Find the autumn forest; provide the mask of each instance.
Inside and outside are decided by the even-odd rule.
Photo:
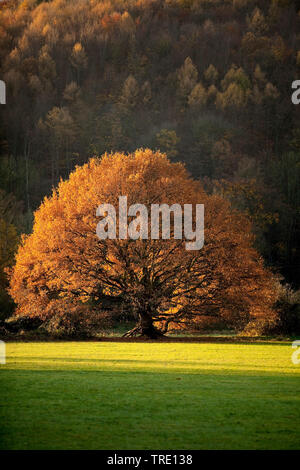
[[[284,312],[295,307],[300,274],[300,107],[291,103],[292,82],[300,77],[300,2],[289,0],[58,0],[42,2],[38,0],[5,0],[0,3],[0,79],[6,83],[7,105],[0,105],[0,320],[11,316],[15,308],[13,301],[22,297],[18,268],[13,273],[15,281],[8,294],[9,279],[22,234],[32,233],[34,215],[45,197],[51,197],[52,190],[60,184],[59,194],[47,200],[36,216],[36,225],[44,220],[31,244],[42,243],[47,214],[56,217],[59,201],[64,201],[62,194],[72,195],[73,182],[81,175],[88,195],[88,161],[107,152],[117,155],[111,163],[112,171],[101,162],[103,174],[93,173],[103,188],[110,187],[106,179],[129,171],[123,160],[125,154],[132,154],[139,187],[154,191],[156,179],[151,186],[140,166],[140,158],[148,159],[151,168],[159,165],[161,176],[174,178],[182,189],[176,193],[179,198],[197,181],[212,212],[208,217],[208,231],[214,226],[211,218],[222,212],[227,217],[233,213],[231,236],[220,222],[231,259],[241,260],[246,252],[244,271],[252,272],[253,284],[235,279],[222,275],[222,290],[217,293],[217,304],[230,318],[229,323],[244,327],[249,320],[246,310],[251,307],[271,312],[272,303],[285,302]],[[84,284],[76,278],[72,287],[64,286],[68,294],[68,309],[85,288],[98,300],[95,281]],[[223,259],[223,274],[229,262],[220,251],[211,257],[207,243],[206,274],[213,259]],[[179,252],[176,263],[172,257],[173,275],[191,259]],[[133,304],[138,296],[139,286],[132,284],[124,305]],[[26,303],[44,311],[58,306],[52,298],[50,303]],[[191,308],[195,301],[182,290],[182,309]],[[167,300],[170,291],[166,289],[160,298],[165,312],[169,307]],[[118,253],[118,262],[125,272],[128,266]],[[273,275],[277,286],[277,293],[269,286]],[[61,287],[62,283],[56,280],[47,289]],[[215,291],[215,284],[205,284],[207,290]],[[29,274],[32,252],[27,251]],[[119,285],[113,296],[126,291]],[[252,242],[239,240],[242,232]],[[158,151],[157,164],[152,163],[154,153]],[[73,173],[69,183],[59,183]],[[40,249],[45,258],[50,247]],[[142,149],[153,149],[141,154],[133,152]],[[82,190],[77,201],[86,200]],[[240,247],[232,246],[230,235]],[[69,245],[69,257],[76,256]],[[167,183],[161,183],[168,195]],[[76,199],[71,209],[76,212]],[[162,313],[157,322],[165,319]],[[34,296],[35,283],[30,294]]]

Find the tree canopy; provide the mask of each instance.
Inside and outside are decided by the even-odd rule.
[[[239,0],[72,0],[13,0],[0,2],[0,77],[6,84],[8,105],[0,107],[0,187],[23,201],[24,223],[18,230],[30,232],[32,213],[61,178],[66,178],[74,168],[87,162],[91,156],[113,151],[131,152],[142,146],[162,149],[174,161],[184,161],[195,178],[200,178],[209,193],[217,190],[227,197],[228,193],[220,186],[235,185],[230,195],[231,204],[251,215],[256,237],[256,246],[269,264],[277,268],[287,281],[298,285],[300,277],[299,214],[300,192],[287,190],[287,183],[280,176],[282,162],[291,151],[295,155],[288,158],[292,165],[291,172],[299,176],[299,115],[297,107],[291,103],[291,83],[298,77],[300,60],[299,23],[299,6],[295,1]],[[214,148],[220,144],[229,149],[226,153],[216,153]],[[250,181],[256,196],[256,207],[250,192],[246,194]]]
[[[137,320],[137,326],[128,334],[140,334],[155,337],[167,329],[170,324],[191,321],[201,317],[210,316],[223,319],[229,325],[239,328],[243,327],[252,319],[263,318],[271,323],[275,316],[271,309],[273,298],[273,276],[264,268],[262,259],[254,248],[250,222],[243,216],[231,208],[229,203],[218,195],[208,195],[197,181],[193,180],[181,163],[172,163],[163,153],[141,149],[127,155],[122,153],[106,154],[99,158],[94,158],[71,173],[68,180],[60,182],[50,198],[46,197],[34,217],[33,233],[24,238],[16,257],[16,263],[10,281],[10,293],[18,306],[17,315],[39,317],[45,320],[55,315],[73,314],[80,311],[87,315],[91,312],[100,313],[108,309],[113,316],[116,308],[131,312]],[[118,210],[118,196],[127,196],[129,204],[141,203],[148,207],[152,204],[205,204],[205,242],[202,250],[186,251],[184,240],[173,239],[165,240],[99,239],[96,234],[97,219],[96,210],[99,204],[110,203]]]

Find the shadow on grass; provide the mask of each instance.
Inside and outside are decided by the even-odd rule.
[[[179,343],[188,344],[193,343],[197,344],[206,343],[217,344],[248,345],[278,345],[285,346],[292,343],[296,339],[300,339],[300,337],[280,339],[273,338],[271,339],[265,338],[265,339],[254,337],[250,338],[238,337],[233,338],[229,337],[227,338],[223,336],[218,337],[204,336],[176,337],[166,336],[157,340],[141,338],[127,338],[111,336],[105,336],[89,338],[78,338],[62,337],[60,338],[51,336],[42,338],[28,335],[28,337],[24,336],[6,336],[0,337],[0,339],[8,343],[56,343],[88,343],[92,342],[99,343],[105,343],[109,342],[114,343],[135,343],[156,344]]]
[[[278,374],[248,374],[244,371],[225,374],[221,371],[194,373],[172,370],[166,372],[122,370],[94,370],[84,368],[77,370],[1,370],[2,407],[0,413],[2,423],[0,445],[1,449],[297,449],[300,444],[299,378]]]

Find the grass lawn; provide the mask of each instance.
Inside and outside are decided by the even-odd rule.
[[[1,406],[0,411],[0,449],[295,449],[300,448],[300,365],[294,365],[291,361],[292,347],[287,343],[251,344],[173,343],[56,342],[48,343],[7,343],[7,365],[0,365]]]

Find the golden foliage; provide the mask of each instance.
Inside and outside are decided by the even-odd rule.
[[[78,306],[89,305],[91,310],[106,310],[106,300],[118,301],[122,308],[128,308],[138,316],[146,312],[152,320],[167,324],[205,316],[219,317],[235,325],[245,325],[250,318],[258,316],[272,318],[272,276],[263,266],[262,260],[252,246],[253,238],[249,221],[231,209],[229,203],[217,195],[208,196],[197,182],[191,179],[181,163],[171,163],[163,153],[140,149],[129,155],[119,153],[103,155],[102,159],[94,158],[73,172],[67,181],[61,181],[57,189],[50,198],[46,198],[35,214],[33,233],[24,238],[17,254],[15,267],[10,280],[10,292],[18,306],[18,315],[38,316],[45,319],[65,312],[66,305]],[[141,203],[149,207],[151,203],[186,204],[204,203],[205,207],[205,244],[201,251],[186,251],[184,240],[99,240],[96,235],[96,210],[100,203],[112,203],[117,210],[119,195],[128,195],[128,204]]]

